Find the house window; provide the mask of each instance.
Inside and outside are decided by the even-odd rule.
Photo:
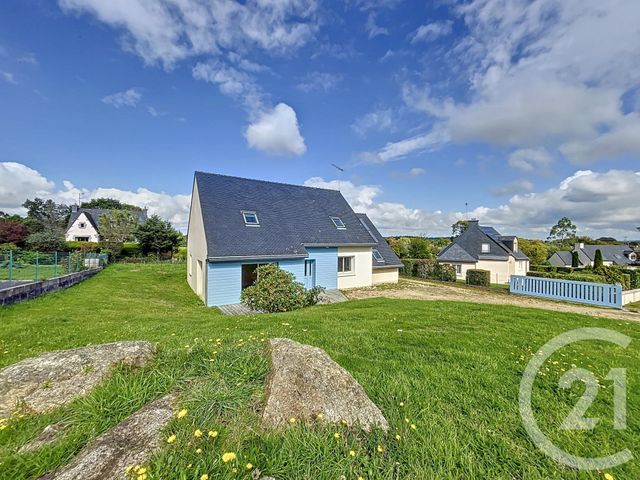
[[[481,251],[482,253],[486,253],[490,252],[490,245],[487,243],[483,243],[481,246]]]
[[[338,257],[338,273],[351,273],[353,272],[355,257],[351,256],[346,257]]]
[[[259,221],[256,212],[248,211],[243,211],[242,214],[244,219],[245,225],[250,226],[259,226]]]
[[[455,266],[456,273],[458,276],[462,275],[462,265],[458,264],[456,265]]]
[[[372,254],[374,258],[377,262],[384,262],[384,259],[377,249],[373,249],[372,252]]]
[[[77,236],[75,237],[75,241],[82,242],[87,242],[89,241],[89,237]]]
[[[84,222],[80,222],[78,226],[80,226],[78,227],[82,229],[86,228],[86,223]]]
[[[335,226],[339,229],[346,229],[346,227],[340,217],[330,217]]]

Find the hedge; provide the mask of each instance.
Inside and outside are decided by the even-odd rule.
[[[555,272],[557,271],[557,267],[549,265],[531,265],[529,268],[530,271],[535,272]]]
[[[594,283],[606,283],[605,278],[599,275],[591,274],[579,273],[565,274],[550,272],[541,272],[529,271],[526,275],[530,277],[547,278],[577,281],[589,282]]]
[[[487,270],[477,269],[475,270],[467,270],[466,275],[466,284],[471,285],[489,287],[491,283],[491,272]]]
[[[121,252],[121,256],[126,257],[130,257],[142,255],[142,251],[139,243],[131,242],[127,242],[123,244]]]
[[[639,289],[640,287],[640,270],[628,269],[620,269],[623,274],[629,275],[629,279],[630,289]]]
[[[456,282],[456,275],[455,266],[444,264],[440,264],[434,259],[402,259],[403,266],[401,270],[401,274],[409,276],[416,276],[420,278],[442,281],[451,282]]]

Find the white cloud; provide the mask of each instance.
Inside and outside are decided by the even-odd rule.
[[[142,94],[137,90],[133,88],[127,90],[122,92],[118,92],[104,97],[100,100],[104,103],[112,106],[116,108],[125,107],[135,107],[140,102],[142,98]]]
[[[478,207],[469,213],[485,224],[494,226],[505,233],[523,235],[535,238],[546,238],[551,226],[564,216],[570,217],[579,228],[579,233],[595,237],[614,236],[622,239],[627,235],[631,237],[637,236],[638,217],[637,206],[640,202],[640,172],[615,170],[596,172],[586,170],[577,172],[554,187],[541,192],[516,194],[505,203],[496,207]],[[373,185],[356,185],[349,181],[327,180],[315,176],[306,181],[305,185],[327,188],[339,189],[356,212],[366,212],[385,234],[411,234],[450,235],[450,225],[457,220],[465,218],[462,212],[431,211],[418,208],[412,208],[400,203],[377,200],[383,193],[381,187]],[[526,189],[531,185],[522,184]]]
[[[409,170],[409,174],[411,177],[415,177],[423,175],[426,173],[426,170],[423,168],[418,167],[414,167]]]
[[[429,132],[417,135],[409,138],[394,142],[389,142],[377,152],[364,152],[359,154],[358,158],[365,163],[384,163],[401,159],[411,154],[415,154],[416,152],[431,151],[435,150],[450,140],[449,134],[446,130],[434,128]]]
[[[452,31],[453,23],[452,21],[445,21],[441,22],[434,22],[422,25],[415,30],[411,35],[411,43],[413,44],[426,41],[431,41],[443,36],[449,35]]]
[[[389,35],[389,32],[387,28],[381,27],[376,24],[376,16],[375,12],[371,11],[368,15],[366,24],[365,28],[368,34],[368,38],[371,39],[377,36],[382,35]]]
[[[11,162],[0,163],[0,211],[7,213],[25,214],[25,209],[21,206],[26,199],[35,197],[50,198],[59,203],[72,204],[77,202],[78,194],[82,194],[83,202],[93,198],[108,197],[117,199],[124,202],[148,208],[150,214],[156,214],[170,221],[178,228],[185,230],[188,220],[190,200],[190,195],[172,195],[162,192],[154,192],[144,188],[139,188],[134,191],[130,191],[113,188],[99,187],[95,189],[78,188],[69,181],[64,180],[61,188],[57,187],[54,182],[44,177],[41,173],[22,164]]]
[[[316,20],[317,0],[251,0],[243,3],[230,0],[219,0],[208,2],[197,0],[139,0],[117,1],[89,0],[58,0],[63,12],[73,14],[89,14],[106,24],[123,32],[122,44],[125,49],[138,55],[148,64],[161,64],[167,69],[173,68],[177,62],[186,58],[202,55],[219,55],[222,50],[249,50],[257,47],[268,52],[281,53],[297,49],[313,38],[317,29]]]
[[[516,194],[523,194],[532,192],[534,189],[533,183],[527,180],[517,180],[506,184],[492,189],[491,193],[496,196],[510,196]]]
[[[4,79],[7,82],[12,84],[17,85],[18,82],[17,82],[13,73],[2,71],[0,71],[0,77]]]
[[[548,170],[552,162],[552,158],[548,151],[544,148],[538,148],[536,149],[518,149],[510,154],[508,162],[511,167],[519,169],[526,172],[546,173]]]
[[[241,101],[249,112],[254,112],[258,110],[262,107],[262,99],[264,95],[261,89],[250,75],[244,71],[240,70],[216,60],[205,62],[198,63],[194,66],[192,71],[194,78],[212,83],[218,86],[221,92],[226,95]]]
[[[393,115],[391,109],[380,109],[368,113],[356,120],[352,125],[352,129],[359,135],[364,136],[370,131],[378,131],[390,129],[393,125]]]
[[[336,87],[342,80],[342,75],[323,72],[311,72],[305,76],[305,80],[298,84],[297,88],[305,92],[318,91],[322,91],[326,92]]]
[[[299,131],[299,127],[296,113],[288,104],[280,103],[271,110],[261,113],[255,121],[246,128],[245,136],[250,147],[259,150],[272,154],[285,154],[302,155],[306,150],[304,140]]]
[[[580,163],[640,152],[639,129],[637,117],[622,110],[622,97],[637,88],[640,75],[640,50],[631,47],[640,44],[640,31],[637,27],[637,20],[640,16],[640,3],[621,0],[613,0],[604,4],[597,0],[471,0],[452,9],[464,21],[469,31],[468,35],[455,43],[446,56],[453,75],[467,74],[470,87],[464,102],[434,96],[428,87],[403,86],[403,93],[407,107],[424,111],[438,128],[446,130],[452,141],[459,143],[482,143],[505,148],[527,149],[538,148],[557,149],[572,162]]]
[[[18,58],[17,57],[17,61],[20,63],[36,66],[38,65],[38,61],[34,53],[29,52]]]

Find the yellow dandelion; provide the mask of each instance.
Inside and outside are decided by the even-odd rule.
[[[138,475],[137,480],[146,480],[147,478],[147,474],[140,474],[142,475]]]
[[[409,418],[406,418],[405,416],[405,422],[408,423],[410,422]]]
[[[250,463],[247,463],[245,467],[246,467],[247,470],[251,470],[253,467],[254,466]]]
[[[147,471],[147,469],[143,467],[139,467],[141,468],[137,469],[137,473],[140,475],[145,474]]]
[[[209,478],[208,473],[207,475],[206,473],[201,475],[200,480],[209,480]]]
[[[169,436],[166,441],[170,444],[175,442],[177,437],[175,436],[177,435],[173,434]]]
[[[334,435],[335,438],[338,439],[342,436],[341,435],[339,432],[335,432]]]
[[[234,467],[233,469],[232,467],[232,472],[235,473],[239,472],[238,471],[238,469]]]
[[[236,459],[237,457],[235,453],[233,452],[227,452],[222,455],[222,459],[224,463],[227,463]]]
[[[185,417],[187,414],[187,410],[185,409],[181,409],[177,414],[177,418],[180,418],[178,419]]]
[[[415,424],[411,424],[410,427],[412,430],[416,430],[417,428]]]
[[[324,418],[324,414],[322,413],[318,413],[317,415],[317,419],[322,420]]]
[[[396,440],[400,441],[401,440],[401,436],[398,434],[395,435]]]
[[[360,476],[359,477],[358,475],[357,480],[364,480],[364,477]]]
[[[192,467],[192,464],[190,464],[192,463],[188,464],[186,468],[189,469]]]
[[[2,424],[1,426],[0,424],[0,430],[3,430],[7,428],[7,425],[6,424]]]
[[[604,476],[605,480],[614,480],[614,477],[609,473],[605,473]]]
[[[194,433],[194,435],[197,439],[198,438],[202,437],[203,434],[201,430],[200,429],[196,429]]]
[[[404,402],[400,402],[399,404],[402,408],[404,406]]]
[[[347,425],[347,423],[348,423],[346,419],[342,419],[341,422],[343,425]]]
[[[351,457],[355,457],[356,456],[356,452],[354,450],[350,450],[349,453],[349,454]]]
[[[296,422],[296,418],[292,417],[289,420],[290,423],[293,424]]]
[[[196,451],[197,455],[198,454],[202,453],[202,448],[197,448]]]
[[[130,473],[132,471],[133,467],[133,465],[128,465],[125,469],[125,473]]]
[[[218,432],[216,431],[209,431],[208,433],[208,437],[213,438],[217,437],[218,436]]]
[[[380,445],[377,446],[377,451],[381,453],[384,451],[383,447]]]

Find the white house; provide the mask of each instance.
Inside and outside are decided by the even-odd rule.
[[[492,283],[508,283],[512,275],[525,275],[529,268],[529,258],[519,250],[517,236],[503,236],[492,227],[480,226],[478,220],[470,220],[468,224],[468,228],[449,245],[438,254],[437,259],[438,263],[454,265],[458,279],[465,279],[467,270],[474,269],[490,270]]]
[[[65,235],[66,241],[77,241],[96,242],[100,241],[100,236],[99,229],[101,215],[111,215],[111,210],[107,209],[87,208],[80,208],[76,205],[71,206],[71,213]],[[137,218],[138,224],[144,223],[147,219],[147,210],[145,209],[139,211],[135,210],[128,212]]]
[[[339,191],[197,172],[194,179],[188,231],[187,254],[187,279],[190,286],[207,306],[214,306],[239,303],[241,291],[254,283],[256,267],[266,263],[276,263],[281,268],[290,272],[309,289],[317,285],[330,289],[344,289],[397,281],[401,262],[367,216],[363,214],[356,215]]]

